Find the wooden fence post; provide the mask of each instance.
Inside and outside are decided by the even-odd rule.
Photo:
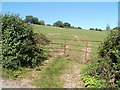
[[[66,40],[64,40],[64,56],[66,53]]]
[[[85,56],[85,62],[87,58],[88,49],[87,51],[88,45],[89,40],[86,41],[86,45]]]

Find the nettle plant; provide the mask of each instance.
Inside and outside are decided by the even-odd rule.
[[[31,25],[30,25],[26,23],[24,23],[24,22],[20,17],[19,19],[19,15],[9,14],[3,14],[2,17],[2,64],[3,68],[6,68],[16,70],[20,68],[18,67],[34,67],[38,65],[42,62],[45,57],[44,55],[44,51],[43,49],[39,49],[35,46],[35,42],[33,36],[34,38],[34,33],[33,33]]]

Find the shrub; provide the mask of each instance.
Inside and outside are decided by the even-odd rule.
[[[85,87],[90,88],[104,88],[108,86],[105,80],[100,80],[94,77],[93,77],[86,75],[84,76],[81,77],[81,78],[84,82],[85,83]]]
[[[3,40],[2,49],[2,64],[3,68],[11,69],[16,70],[20,68],[18,67],[34,67],[38,65],[42,62],[45,57],[44,55],[44,51],[45,50],[41,49],[36,48],[33,36],[34,36],[34,34],[32,30],[32,27],[28,24],[24,23],[24,22],[20,17],[19,19],[19,15],[9,14],[6,14],[2,15],[2,42]]]
[[[109,87],[120,87],[120,82],[119,84],[120,80],[120,28],[116,28],[115,30],[112,30],[108,37],[107,37],[101,45],[99,49],[98,55],[99,53],[99,58],[96,63],[92,67],[88,73],[89,73],[89,75],[95,76],[99,78],[105,79],[109,85]],[[93,69],[95,70],[92,70]]]

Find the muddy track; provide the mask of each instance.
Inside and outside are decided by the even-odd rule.
[[[80,78],[81,76],[79,65],[73,65],[73,69],[74,68],[72,72],[70,72],[66,71],[61,77],[61,78],[64,82],[63,88],[84,88],[83,85],[83,83]]]

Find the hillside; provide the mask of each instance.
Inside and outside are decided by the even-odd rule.
[[[107,38],[107,36],[109,32],[107,31],[95,31],[91,30],[75,29],[67,28],[63,28],[48,26],[37,25],[33,25],[33,29],[35,33],[41,33],[45,34],[48,38],[59,38],[57,39],[52,39],[52,42],[55,43],[61,43],[59,44],[53,44],[50,46],[47,47],[51,47],[55,49],[49,49],[50,51],[63,51],[61,52],[55,52],[55,55],[56,54],[59,55],[63,54],[63,52],[68,56],[70,57],[68,58],[78,61],[85,62],[85,60],[83,60],[84,59],[86,58],[89,59],[94,56],[95,57],[98,55],[94,54],[95,53],[97,53],[97,50],[101,42],[92,42],[88,41],[90,42],[84,41],[73,41],[76,40],[88,40],[99,41],[103,41],[106,36]],[[52,56],[56,56],[53,54],[54,52],[53,52],[50,53],[54,55]],[[62,40],[58,39],[60,38],[64,39]],[[65,39],[71,39],[69,40],[63,40]],[[94,52],[93,53],[89,53],[90,52]],[[91,48],[94,47],[96,48]],[[85,52],[89,52],[87,53]],[[80,59],[82,58],[82,60]],[[73,39],[75,40],[72,40]],[[80,45],[82,46],[79,46]]]
[[[34,32],[37,33],[42,33],[46,35],[48,37],[57,38],[76,39],[78,38],[84,40],[102,40],[107,36],[108,32],[106,31],[101,31],[103,32],[99,31],[87,30],[79,29],[75,29],[63,28],[55,27],[47,26],[37,25],[33,25]]]

